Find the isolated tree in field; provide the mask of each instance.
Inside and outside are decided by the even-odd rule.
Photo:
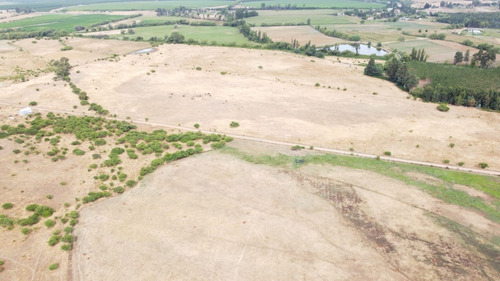
[[[185,39],[184,35],[183,35],[178,32],[175,31],[170,34],[170,36],[165,40],[169,43],[175,43],[175,44],[179,43],[183,43]]]
[[[382,74],[382,70],[377,66],[373,57],[371,57],[369,62],[364,71],[365,76],[366,75],[373,76],[381,76]]]
[[[463,53],[461,51],[457,51],[454,57],[454,63],[455,65],[463,61]]]
[[[466,65],[469,61],[470,57],[470,52],[468,49],[465,53],[463,61],[467,62],[466,63]]]

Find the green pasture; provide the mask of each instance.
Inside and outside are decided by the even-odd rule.
[[[15,21],[4,23],[0,23],[0,29],[8,29],[6,28],[20,29],[24,31],[38,31],[52,29],[59,31],[65,31],[69,32],[74,31],[74,26],[82,26],[87,27],[91,25],[103,22],[125,18],[127,16],[113,15],[104,15],[100,14],[86,15],[55,14],[54,14],[50,14],[31,18],[27,18]]]
[[[259,16],[245,19],[247,23],[259,26],[263,24],[268,25],[294,25],[304,23],[309,19],[311,20],[311,25],[342,24],[350,24],[357,23],[360,21],[357,17],[343,16],[337,16],[338,10],[324,9],[319,10],[281,10],[277,11],[273,10],[264,10],[258,11]]]
[[[215,26],[194,26],[180,25],[176,30],[174,25],[165,25],[163,26],[155,26],[134,28],[135,34],[131,35],[128,34],[124,35],[113,35],[110,37],[119,38],[126,36],[133,40],[139,36],[147,40],[152,37],[164,38],[165,34],[169,36],[172,32],[176,31],[185,36],[185,39],[193,39],[199,41],[206,41],[210,44],[213,40],[219,44],[228,44],[232,43],[241,44],[254,44],[246,39],[235,27]]]
[[[73,11],[109,11],[132,10],[154,10],[158,8],[170,9],[177,8],[180,6],[183,6],[187,8],[199,8],[212,7],[227,6],[233,3],[233,1],[215,0],[189,0],[183,1],[175,0],[170,1],[140,1],[130,2],[108,3],[102,3],[70,7],[66,10]]]
[[[239,3],[240,6],[256,8],[261,8],[263,3],[267,6],[275,6],[279,5],[283,8],[289,4],[298,8],[361,8],[359,9],[367,8],[382,8],[386,5],[382,3],[374,3],[358,1],[346,0],[263,0],[257,0],[255,1],[246,1]]]

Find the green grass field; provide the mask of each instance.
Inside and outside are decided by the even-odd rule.
[[[175,29],[173,25],[166,25],[164,26],[155,26],[134,28],[135,34],[131,35],[125,35],[133,39],[140,36],[147,40],[152,37],[164,38],[165,35],[169,35],[173,32],[176,31],[185,36],[185,39],[193,39],[199,41],[206,41],[209,43],[215,41],[220,44],[227,44],[234,43],[239,45],[242,44],[256,44],[247,40],[243,35],[239,33],[238,29],[232,27],[214,26],[192,26],[180,25],[178,29]],[[113,35],[110,37],[119,38],[124,37],[124,35]]]
[[[7,1],[0,1],[0,9],[12,9],[17,7],[21,8],[28,7],[35,10],[40,11],[47,11],[65,6],[70,6],[82,4],[88,4],[110,2],[121,2],[132,1],[130,0],[11,0]]]
[[[227,6],[233,3],[233,1],[221,0],[188,0],[184,1],[174,0],[169,0],[167,1],[139,1],[133,2],[111,3],[103,3],[87,5],[69,7],[68,10],[71,11],[93,11],[97,10],[104,11],[132,10],[154,10],[158,8],[172,9],[181,6],[188,8],[195,8],[212,7]]]
[[[38,31],[52,29],[59,31],[65,31],[69,32],[74,31],[74,26],[82,26],[86,27],[95,24],[107,21],[125,18],[125,16],[113,15],[103,15],[99,14],[91,15],[80,15],[58,14],[53,14],[49,15],[46,15],[4,23],[0,23],[0,29],[5,29],[9,28],[20,29],[24,31]]]
[[[343,16],[336,16],[339,10],[322,9],[318,10],[283,10],[279,11],[269,10],[258,11],[260,16],[244,19],[247,23],[259,26],[263,24],[270,25],[281,25],[306,23],[309,18],[313,26],[317,25],[336,24],[348,24],[357,23],[361,20],[355,17]]]
[[[385,4],[379,3],[373,3],[357,1],[347,0],[258,0],[254,1],[245,1],[239,4],[242,6],[256,8],[260,8],[263,2],[267,6],[277,6],[275,5],[287,6],[288,4],[295,5],[299,8],[380,8],[385,7]]]

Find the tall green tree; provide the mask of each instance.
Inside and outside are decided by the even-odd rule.
[[[461,51],[457,51],[454,57],[454,63],[455,65],[463,61],[463,53]]]
[[[373,76],[381,76],[382,74],[382,69],[376,65],[374,58],[370,58],[369,62],[364,71],[365,76],[366,75]]]

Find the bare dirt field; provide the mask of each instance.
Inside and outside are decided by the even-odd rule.
[[[292,42],[293,38],[294,39],[298,40],[301,45],[303,45],[309,42],[318,46],[333,45],[337,43],[346,42],[346,41],[341,39],[327,36],[321,33],[315,29],[309,26],[275,26],[273,27],[253,27],[251,30],[264,32],[274,41]]]
[[[247,163],[228,155],[212,152],[166,166],[147,178],[141,185],[123,195],[84,209],[81,213],[81,223],[77,231],[78,241],[73,256],[74,280],[122,280],[132,276],[138,280],[256,280],[490,280],[500,277],[482,259],[481,254],[469,248],[454,234],[436,223],[434,217],[444,216],[459,212],[464,217],[473,215],[468,222],[475,225],[474,214],[456,207],[436,202],[432,197],[394,180],[369,172],[329,166],[309,166],[296,170],[281,169]]]
[[[43,56],[50,58],[64,55],[70,58],[70,63],[80,65],[73,69],[71,77],[73,82],[88,93],[91,102],[96,102],[120,117],[152,122],[188,126],[198,122],[202,129],[319,146],[377,154],[390,150],[395,157],[441,163],[445,158],[452,163],[465,162],[466,167],[474,167],[480,162],[487,162],[492,169],[500,169],[499,145],[500,117],[497,113],[462,107],[452,107],[448,113],[437,112],[436,105],[415,100],[389,82],[364,76],[362,67],[356,65],[360,60],[333,57],[318,59],[275,51],[177,45],[162,45],[152,54],[120,56],[118,61],[95,61],[81,57],[72,51],[62,53],[54,46],[54,54],[49,54],[50,47],[42,51],[32,47],[34,53],[44,52]],[[40,104],[49,103],[51,108],[65,110],[79,101],[67,87],[48,87],[27,97],[26,89],[49,83],[53,74],[47,74],[23,83],[2,87],[0,102],[27,103],[37,97]],[[107,40],[74,39],[86,42],[88,47],[106,45],[109,52],[128,51],[137,48],[133,43]],[[229,129],[230,121],[240,122],[240,128]],[[16,44],[28,49],[31,43],[26,40]],[[70,39],[69,44],[79,48],[85,44],[73,44]],[[450,143],[456,144],[452,149]]]

